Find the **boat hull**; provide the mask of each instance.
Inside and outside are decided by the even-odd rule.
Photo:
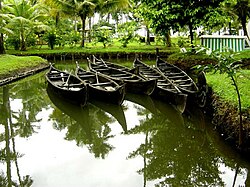
[[[137,59],[134,62],[134,67],[138,68],[140,73],[148,79],[151,80],[157,78],[157,84],[152,95],[154,97],[163,100],[172,104],[181,112],[184,112],[186,105],[187,99],[187,95],[183,93],[165,76],[158,70],[153,68],[149,66]]]
[[[98,73],[94,73],[89,71],[87,71],[79,67],[79,65],[78,64],[76,71],[76,76],[80,79],[85,82],[88,87],[89,96],[89,100],[98,100],[108,102],[115,104],[121,105],[124,99],[125,95],[125,87],[124,83],[119,84],[111,79]]]
[[[154,93],[152,95],[154,98],[162,100],[166,102],[170,103],[176,107],[180,112],[184,112],[186,107],[187,101],[187,95],[182,93],[175,93],[162,88],[156,87]]]
[[[57,95],[57,96],[62,98],[74,104],[83,106],[87,103],[88,97],[87,86],[79,79],[73,75],[71,75],[65,72],[63,72],[52,67],[48,70],[50,71],[46,73],[46,79],[48,86],[48,88],[54,91]]]
[[[94,87],[90,84],[88,84],[89,98],[89,100],[98,100],[107,102],[120,105],[123,103],[125,95],[125,86],[119,86],[116,90],[111,92],[107,92],[101,89],[96,89],[98,88]]]
[[[55,86],[49,82],[48,83],[48,88],[53,90],[57,95],[57,96],[62,98],[66,100],[71,103],[78,105],[84,106],[87,102],[87,88],[81,89],[80,91],[76,91],[61,89]]]
[[[128,81],[124,80],[125,84],[126,82],[125,88],[126,86],[126,91],[130,93],[140,94],[151,95],[153,92],[155,88],[156,82],[158,80],[152,80],[136,81]]]

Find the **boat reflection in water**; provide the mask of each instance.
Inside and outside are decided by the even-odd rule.
[[[52,113],[51,118],[57,121],[56,127],[55,128],[59,130],[66,128],[68,129],[66,135],[66,140],[75,140],[79,146],[86,145],[90,152],[94,153],[95,157],[100,157],[104,158],[114,147],[107,143],[108,139],[114,137],[114,135],[110,135],[111,133],[111,129],[109,126],[110,123],[114,122],[114,119],[118,121],[122,128],[125,134],[127,131],[127,126],[125,116],[123,110],[121,106],[107,103],[99,101],[94,101],[85,105],[84,107],[72,104],[59,98],[55,94],[51,89],[47,88],[47,92],[49,97],[52,102],[60,111],[56,110]],[[106,114],[109,113],[112,117]]]
[[[125,134],[126,132],[127,134],[127,126],[126,119],[124,114],[123,107],[121,105],[111,104],[113,103],[104,102],[95,100],[91,100],[93,101],[90,101],[90,103],[104,111],[108,113],[116,119],[121,126]]]
[[[150,96],[146,95],[138,94],[126,93],[125,100],[126,100],[139,105],[144,108],[150,111],[151,113],[156,114],[157,112],[157,110],[154,104],[154,102]]]

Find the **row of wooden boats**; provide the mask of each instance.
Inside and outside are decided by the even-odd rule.
[[[171,103],[180,111],[183,112],[186,106],[187,98],[197,101],[203,101],[198,105],[203,106],[204,104],[204,98],[201,99],[197,98],[201,95],[204,97],[204,94],[200,94],[200,91],[195,82],[183,71],[179,68],[162,60],[161,58],[157,58],[156,63],[156,67],[152,67],[144,63],[138,59],[134,60],[133,67],[132,69],[113,63],[105,61],[102,59],[97,59],[94,55],[92,60],[88,59],[88,65],[90,72],[80,67],[78,63],[76,68],[75,75],[61,71],[52,66],[46,76],[48,85],[56,90],[59,95],[70,101],[78,104],[85,105],[88,100],[103,100],[111,103],[120,105],[123,101],[126,94],[127,93],[150,95]]]

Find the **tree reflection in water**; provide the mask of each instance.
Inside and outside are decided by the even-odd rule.
[[[145,166],[137,171],[144,176],[144,186],[146,186],[147,181],[154,181],[156,186],[223,186],[225,185],[221,178],[221,173],[218,166],[225,162],[218,156],[218,152],[211,142],[208,136],[204,125],[205,125],[203,114],[197,115],[197,110],[194,116],[198,116],[199,120],[190,114],[183,115],[183,117],[176,115],[177,113],[169,106],[161,102],[155,101],[155,105],[158,110],[157,114],[151,114],[146,108],[138,108],[137,112],[139,116],[143,117],[139,125],[128,131],[128,134],[136,134],[141,133],[145,134],[145,142],[141,144],[138,148],[129,154],[128,158],[131,159],[140,155],[143,159]],[[239,171],[237,166],[235,176]]]
[[[23,156],[22,153],[17,152],[15,146],[15,137],[30,137],[40,127],[35,124],[41,120],[37,118],[37,114],[44,108],[48,106],[48,100],[44,99],[45,90],[44,89],[44,80],[40,73],[36,75],[25,79],[18,82],[18,84],[11,84],[6,86],[0,87],[1,89],[0,108],[1,112],[0,119],[0,125],[4,127],[4,131],[0,135],[1,150],[0,159],[4,166],[6,163],[6,176],[4,170],[1,171],[0,182],[0,186],[6,187],[15,186],[28,187],[32,185],[33,181],[29,175],[25,175],[21,176],[19,167],[18,166],[18,159]],[[11,102],[15,103],[15,101],[21,101],[21,108],[16,108],[16,106],[12,106]],[[14,175],[13,170],[12,164],[16,165],[15,166],[15,170],[18,180],[18,182],[12,179]],[[31,81],[36,79],[36,83],[34,86],[34,82]]]
[[[1,151],[1,160],[2,162],[6,162],[6,172],[7,176],[5,176],[2,171],[0,182],[1,186],[27,186],[31,186],[33,182],[31,178],[27,175],[22,178],[20,174],[20,171],[18,165],[18,160],[22,155],[16,151],[15,144],[15,136],[19,135],[22,136],[26,136],[26,137],[32,134],[33,130],[32,131],[31,120],[28,118],[22,118],[24,117],[20,113],[16,114],[13,113],[10,106],[10,98],[9,88],[10,87],[6,86],[2,87],[3,91],[1,92],[3,93],[2,97],[1,112],[0,122],[4,127],[4,132],[0,136],[5,138],[1,138],[1,142],[5,141],[5,146]],[[18,178],[18,182],[12,180],[12,166],[11,168],[12,163],[14,163],[16,167],[16,171]],[[13,123],[13,119],[16,119],[17,123]],[[23,112],[27,108],[23,105],[24,109]]]

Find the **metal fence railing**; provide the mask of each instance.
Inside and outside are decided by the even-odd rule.
[[[231,49],[236,52],[241,51],[245,49],[245,42],[247,38],[244,36],[226,35],[221,36],[207,35],[203,35],[200,37],[201,41],[201,45],[205,47],[210,48],[212,51],[217,50],[222,51],[226,51],[227,49]]]

